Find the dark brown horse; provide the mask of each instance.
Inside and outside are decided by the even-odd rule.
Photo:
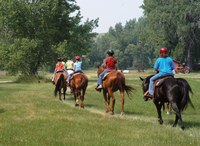
[[[79,105],[78,101],[78,97],[80,96],[81,104],[81,108],[84,108],[84,98],[87,86],[88,86],[88,80],[87,76],[83,73],[76,73],[72,75],[70,82],[70,87],[72,91],[74,94],[75,106],[78,106]]]
[[[103,93],[104,98],[106,107],[107,108],[106,112],[112,112],[110,113],[114,114],[115,98],[114,93],[115,92],[119,90],[120,91],[121,105],[121,115],[125,114],[124,113],[124,92],[125,90],[127,94],[129,97],[130,91],[131,93],[134,89],[134,88],[125,84],[125,77],[123,73],[119,71],[112,71],[105,77],[107,78],[103,79],[102,87]],[[98,66],[98,68],[97,73],[99,77],[99,74],[103,72],[104,70],[103,66]],[[110,108],[110,96],[112,99],[112,108]]]
[[[164,106],[164,103],[169,103],[171,106],[176,115],[175,118],[175,120],[173,126],[174,128],[177,124],[179,120],[180,121],[180,125],[183,130],[185,128],[181,115],[181,113],[187,106],[189,102],[193,108],[195,108],[194,107],[190,99],[189,92],[193,93],[192,92],[192,90],[189,84],[185,79],[181,78],[166,78],[161,80],[160,84],[157,85],[154,89],[154,96],[153,101],[156,107],[158,115],[158,120],[160,124],[163,124],[163,121],[161,113],[161,107]],[[144,79],[140,77],[141,81],[142,79],[142,84],[143,92],[145,93],[148,89],[148,88],[150,81],[151,76],[149,76]]]
[[[61,94],[61,92],[63,88],[64,101],[65,99],[65,95],[67,88],[66,84],[67,74],[62,71],[60,71],[56,73],[54,81],[55,83],[55,88],[54,92],[55,98],[57,96],[57,92],[59,92],[59,99],[62,100],[61,97],[62,92]]]

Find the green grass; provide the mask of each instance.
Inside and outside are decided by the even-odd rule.
[[[52,84],[45,81],[30,83],[8,83],[0,84],[0,146],[67,146],[65,145],[74,146],[130,146],[176,146],[174,145],[183,146],[197,146],[200,142],[200,104],[199,95],[200,75],[197,73],[193,73],[186,75],[181,73],[175,76],[186,78],[192,87],[194,94],[191,98],[196,110],[193,110],[190,106],[182,113],[182,117],[186,128],[183,132],[179,126],[173,128],[172,125],[175,117],[174,114],[168,116],[164,111],[163,114],[164,125],[159,125],[157,121],[157,115],[155,107],[151,101],[145,102],[143,99],[141,88],[141,81],[139,80],[139,76],[143,77],[150,73],[138,73],[135,71],[131,71],[130,74],[126,74],[126,80],[127,84],[132,86],[136,89],[129,100],[126,94],[125,101],[125,115],[120,117],[120,102],[119,93],[116,91],[116,98],[115,115],[110,115],[105,113],[106,110],[102,93],[100,93],[94,90],[97,78],[95,69],[91,71],[85,71],[89,78],[89,83],[85,99],[85,109],[75,108],[74,103],[73,96],[68,93],[66,101],[59,101],[58,96],[56,99],[53,95],[54,86]],[[0,78],[5,78],[1,76]]]

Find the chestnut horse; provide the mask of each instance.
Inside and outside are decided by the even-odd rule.
[[[111,114],[114,114],[115,99],[114,92],[118,91],[118,90],[120,91],[121,105],[121,115],[125,114],[124,113],[124,92],[125,90],[127,94],[129,97],[130,91],[131,93],[134,89],[134,88],[125,84],[125,77],[123,73],[119,71],[115,70],[117,71],[112,71],[109,73],[107,75],[103,80],[102,85],[103,94],[105,102],[106,108],[107,108],[106,113],[111,112]],[[99,65],[98,68],[97,73],[98,75],[104,71],[104,67]],[[112,99],[112,108],[110,108],[110,96]]]
[[[177,124],[179,120],[180,121],[180,125],[183,130],[185,127],[181,116],[181,112],[187,107],[188,103],[190,103],[193,109],[194,107],[190,99],[189,92],[193,93],[192,92],[192,90],[189,84],[185,79],[181,78],[166,78],[161,81],[160,80],[160,84],[156,85],[154,89],[154,96],[153,101],[156,107],[158,115],[158,120],[160,124],[163,124],[163,121],[161,113],[161,107],[164,106],[164,103],[169,103],[174,111],[176,116],[175,115],[175,120],[173,126],[174,128]],[[150,82],[150,78],[154,75],[152,75],[145,78],[144,79],[140,77],[141,81],[142,79],[142,84],[143,92],[145,93],[148,89],[149,84]]]
[[[55,98],[57,96],[57,92],[59,92],[59,99],[62,100],[61,97],[61,91],[63,88],[64,101],[65,99],[65,95],[67,88],[66,84],[67,74],[65,72],[61,71],[60,71],[56,73],[54,81],[55,83],[55,88],[54,92]]]
[[[70,80],[70,86],[71,90],[74,94],[75,106],[78,106],[79,105],[78,101],[78,97],[80,96],[81,104],[81,108],[84,108],[84,98],[87,86],[88,86],[88,80],[87,76],[83,73],[78,72],[78,73],[73,74]]]

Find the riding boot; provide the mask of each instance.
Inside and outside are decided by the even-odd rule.
[[[153,95],[149,94],[149,93],[148,89],[144,94],[144,100],[147,101],[148,101],[149,97],[151,100],[153,97]]]
[[[101,92],[102,86],[102,84],[100,89],[99,86],[101,85],[98,84],[95,89],[97,89],[95,90]]]

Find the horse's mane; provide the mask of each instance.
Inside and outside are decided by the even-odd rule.
[[[154,75],[150,75],[145,78],[146,82],[150,83],[148,82],[150,82],[150,78],[156,74],[152,74]]]
[[[101,64],[100,64],[96,66],[98,67],[97,68],[101,67],[105,69],[105,66]]]

